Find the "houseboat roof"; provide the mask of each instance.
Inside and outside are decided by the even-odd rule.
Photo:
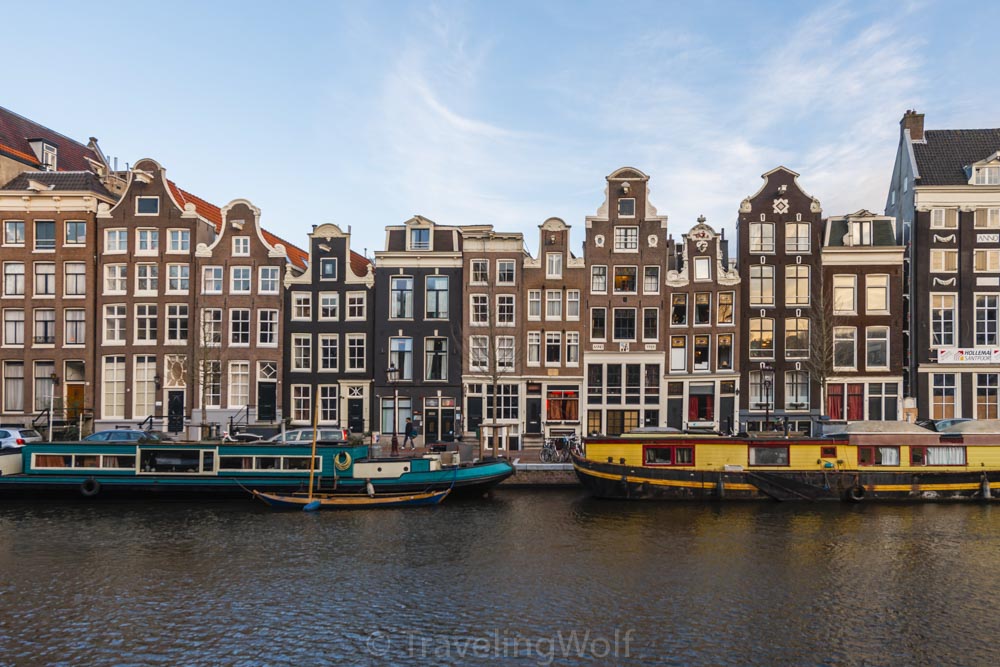
[[[954,424],[942,430],[941,433],[952,434],[1000,434],[1000,420],[971,420]]]
[[[927,434],[928,430],[913,423],[902,421],[858,421],[847,424],[844,434],[893,434],[902,433]]]

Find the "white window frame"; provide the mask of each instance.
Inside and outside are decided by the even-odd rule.
[[[159,230],[156,228],[136,228],[135,253],[136,256],[155,256],[159,254]],[[146,248],[143,248],[143,239],[145,239]]]
[[[561,279],[563,274],[563,253],[546,253],[546,278],[551,279]]]
[[[891,362],[890,351],[890,337],[889,333],[890,329],[888,326],[870,326],[865,328],[865,366],[866,370],[887,370],[890,366]],[[880,365],[869,365],[869,345],[880,342],[881,340],[885,345],[885,363]],[[881,337],[876,335],[881,331]]]
[[[113,228],[104,230],[104,244],[103,255],[125,254],[128,252],[128,231],[124,228]],[[111,239],[115,239],[113,250],[112,247]],[[124,247],[122,247],[122,242],[124,240]]]
[[[279,320],[279,309],[258,309],[257,314],[257,347],[277,348],[279,344],[280,325]],[[267,330],[265,324],[269,326],[273,326],[273,340],[269,342],[264,340],[264,335]],[[264,318],[267,313],[268,317]]]
[[[613,252],[618,253],[639,253],[639,226],[619,225],[614,227],[613,234]]]
[[[571,289],[566,291],[566,298],[565,319],[568,321],[579,321],[581,308],[581,290]]]
[[[890,314],[890,276],[887,274],[869,274],[865,276],[865,312],[868,314]],[[874,290],[884,290],[884,308],[873,308],[871,295]],[[883,284],[874,284],[881,281]]]
[[[935,248],[930,250],[929,256],[930,258],[930,273],[957,273],[958,269],[958,249],[949,249]]]
[[[201,274],[201,294],[206,295],[222,294],[224,290],[225,279],[224,274],[224,267],[220,266],[203,266]],[[210,283],[217,285],[218,289],[208,289]]]
[[[238,266],[230,266],[230,284],[229,293],[233,295],[245,295],[252,294],[253,277],[251,266]],[[246,283],[247,289],[237,289],[237,271],[241,274],[245,274],[245,279],[240,277],[240,281]]]
[[[137,196],[135,199],[135,215],[144,217],[157,216],[160,214],[160,200],[159,196]],[[152,200],[156,202],[156,212],[152,213],[143,213],[139,212],[139,205],[141,200]]]
[[[250,257],[250,236],[234,236],[232,239],[232,257]]]
[[[362,333],[349,333],[345,335],[345,349],[346,353],[345,360],[345,372],[365,372],[367,363],[367,335]],[[360,367],[354,365],[351,353],[352,349],[356,349],[357,345],[351,344],[360,341],[362,350]]]
[[[363,321],[367,320],[367,293],[363,291],[348,291],[346,295],[347,306],[345,314],[345,321]],[[352,310],[360,306],[360,314],[352,315]],[[354,302],[354,300],[360,300],[360,303]]]
[[[280,293],[280,267],[274,266],[260,266],[258,273],[258,294],[265,295],[276,295]],[[267,289],[267,284],[273,282],[274,289]]]
[[[857,276],[854,274],[837,274],[833,276],[832,289],[832,312],[836,315],[857,315]],[[851,305],[849,309],[838,307],[838,303],[837,294],[839,290],[846,290],[850,289],[851,301]]]
[[[988,249],[974,249],[973,267],[975,273],[996,273],[1000,272],[1000,249],[996,248]],[[980,257],[984,258],[985,267],[980,269]]]
[[[316,321],[322,321],[333,322],[340,321],[341,315],[340,292],[320,292],[318,295],[317,314]],[[334,312],[333,316],[324,315],[324,299],[332,298],[332,305]]]
[[[527,297],[527,312],[526,316],[528,321],[540,321],[542,318],[542,290],[538,289],[529,289]]]
[[[929,307],[928,311],[930,339],[930,345],[933,348],[948,347],[953,347],[957,345],[959,329],[958,314],[958,293],[931,293],[929,296]],[[935,343],[935,311],[940,311],[944,313],[950,312],[950,319],[952,326],[952,330],[949,342]],[[951,307],[935,307],[935,301],[940,298],[942,303],[947,299],[951,299]],[[940,337],[944,340],[945,334],[942,326]],[[939,321],[943,324],[946,323],[946,319],[942,317]]]
[[[563,317],[563,295],[561,290],[545,290],[545,321],[562,321]]]
[[[833,368],[835,371],[848,370],[858,370],[858,332],[857,327],[847,326],[838,326],[833,328]],[[838,342],[843,343],[850,340],[852,348],[852,354],[853,364],[849,365],[838,365],[837,352]]]
[[[190,253],[190,230],[182,228],[170,228],[167,230],[168,244],[166,254],[186,254]]]

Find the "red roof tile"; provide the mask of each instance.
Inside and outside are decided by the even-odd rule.
[[[222,228],[222,217],[220,208],[192,194],[181,189],[172,181],[168,180],[168,184],[174,197],[183,209],[187,203],[193,203],[195,207],[195,211],[202,217],[208,220],[214,224],[216,232],[221,234]]]
[[[57,171],[90,171],[92,168],[89,159],[102,162],[101,156],[89,147],[0,106],[0,151],[33,167],[40,168],[41,164],[28,141],[32,139],[45,139],[57,147]]]
[[[351,252],[350,261],[351,267],[356,276],[363,277],[367,275],[368,269],[372,262],[358,253],[352,250]]]
[[[266,241],[273,246],[280,244],[284,246],[289,259],[296,267],[305,270],[307,265],[308,254],[304,251],[270,232],[262,229],[262,233]]]

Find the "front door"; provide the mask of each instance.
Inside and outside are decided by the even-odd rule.
[[[258,382],[257,413],[257,420],[261,422],[274,422],[276,419],[276,384],[272,382]]]
[[[353,433],[364,433],[364,399],[360,398],[350,398],[348,401],[348,428]]]
[[[680,398],[670,398],[667,402],[667,426],[681,430],[683,429],[683,400]]]
[[[424,436],[426,444],[439,441],[439,413],[438,409],[426,409],[424,419]]]
[[[527,418],[526,422],[525,431],[528,434],[541,434],[541,398],[528,398],[526,402],[526,414]]]
[[[168,431],[172,433],[178,433],[182,431],[184,426],[184,391],[168,391]]]
[[[454,441],[455,437],[454,428],[455,430],[455,412],[454,408],[442,408],[441,413],[441,440],[448,442]]]
[[[66,386],[66,421],[76,422],[84,407],[85,385],[81,384],[68,384]]]

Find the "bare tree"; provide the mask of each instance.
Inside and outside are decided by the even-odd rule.
[[[809,355],[804,365],[810,376],[810,381],[816,381],[820,388],[820,413],[825,413],[827,399],[826,395],[828,379],[834,375],[834,364],[835,344],[834,333],[837,322],[832,310],[833,303],[822,280],[822,272],[819,279],[814,285],[809,319]]]
[[[198,398],[201,414],[201,431],[202,439],[207,438],[209,434],[207,417],[208,397],[212,389],[218,386],[221,393],[222,355],[222,331],[223,327],[221,319],[214,319],[215,313],[221,313],[220,309],[204,308],[198,313],[198,324],[192,348],[192,364],[188,365],[191,376],[190,386],[197,388],[199,394]]]

